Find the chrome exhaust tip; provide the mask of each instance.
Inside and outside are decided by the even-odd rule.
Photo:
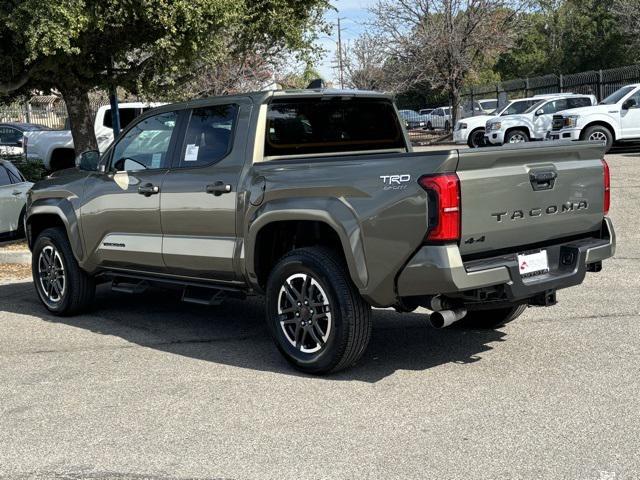
[[[435,311],[430,315],[429,319],[431,326],[438,329],[447,327],[458,321],[462,319],[466,316],[467,312],[466,308],[458,308],[460,309]]]

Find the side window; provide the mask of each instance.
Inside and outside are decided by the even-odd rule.
[[[11,181],[8,173],[6,169],[3,165],[0,165],[0,187],[3,187],[8,185],[11,184]]]
[[[22,133],[14,128],[8,127],[0,127],[0,145],[11,146],[15,146],[22,138]]]
[[[553,101],[547,102],[542,108],[544,114],[551,114],[567,109],[567,99],[559,99]]]
[[[168,152],[171,138],[176,125],[178,115],[177,112],[168,112],[150,117],[140,122],[127,132],[115,146],[112,159],[112,166],[118,171],[136,171],[148,169],[166,168],[170,163],[168,157]]]
[[[16,184],[19,183],[26,181],[22,175],[16,167],[10,162],[6,163],[5,162],[4,168],[5,167],[8,173],[10,179],[12,183]]]
[[[634,94],[629,97],[628,100],[633,100],[635,101],[635,105],[631,107],[631,108],[635,109],[640,108],[640,90]]]
[[[571,98],[567,99],[567,109],[578,108],[582,107],[591,106],[591,102],[590,98],[586,97],[581,97],[577,98]]]
[[[141,114],[141,109],[137,108],[119,108],[120,120],[120,128],[125,129],[135,118]],[[103,126],[109,128],[113,128],[112,118],[111,113],[111,108],[105,110],[103,121]]]
[[[226,157],[232,147],[232,140],[235,127],[238,108],[236,104],[219,105],[194,109],[191,113],[180,158],[180,168],[205,166],[217,162]]]

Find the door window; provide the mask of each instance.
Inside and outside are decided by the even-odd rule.
[[[168,167],[170,163],[168,157],[170,143],[176,124],[178,116],[177,112],[168,112],[147,118],[137,124],[123,136],[121,140],[116,144],[113,152],[112,165],[117,171],[138,171],[148,169],[156,169]]]
[[[16,184],[17,183],[21,183],[26,181],[22,175],[19,171],[11,162],[8,162],[4,164],[4,166],[8,173],[10,179],[12,183]]]
[[[635,95],[630,96],[627,100],[634,100],[635,102],[635,104],[629,108],[637,109],[640,108],[640,89],[639,91],[634,94]]]
[[[238,106],[231,103],[231,105],[218,105],[195,109],[192,111],[182,148],[179,167],[182,168],[206,166],[218,162],[228,155],[232,147],[232,141],[235,128]]]
[[[567,109],[570,109],[590,106],[592,105],[591,100],[590,98],[586,97],[581,97],[577,98],[571,98],[567,99]]]
[[[22,138],[22,132],[16,129],[9,127],[0,127],[0,145],[9,146],[16,146]]]
[[[0,187],[6,186],[12,183],[11,182],[11,181],[8,173],[6,169],[3,165],[0,165]]]
[[[545,104],[542,109],[543,109],[544,114],[552,114],[567,108],[567,99],[559,99],[557,100],[551,101]]]

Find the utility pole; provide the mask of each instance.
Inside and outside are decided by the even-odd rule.
[[[339,71],[340,89],[344,89],[343,65],[342,45],[341,38],[341,19],[339,16],[337,20],[338,28],[338,53]]]

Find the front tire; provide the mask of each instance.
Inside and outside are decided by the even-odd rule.
[[[468,139],[468,146],[471,148],[477,148],[485,146],[485,141],[484,137],[485,133],[485,129],[480,128],[471,132]]]
[[[61,228],[50,228],[44,230],[36,239],[32,254],[32,272],[34,284],[39,297],[46,308],[55,315],[66,316],[76,314],[84,310],[92,303],[95,292],[95,282],[89,275],[80,268],[74,256],[65,231]]]
[[[516,129],[517,130],[512,130],[507,133],[504,140],[504,144],[508,144],[525,143],[530,141],[528,134],[524,130],[520,130]]]
[[[298,369],[307,373],[320,374],[339,371],[352,365],[363,355],[371,335],[371,309],[351,281],[346,268],[333,251],[319,247],[295,249],[280,260],[269,276],[266,294],[266,319],[271,334],[279,350],[288,362]]]
[[[503,308],[471,311],[461,320],[453,324],[459,328],[480,329],[492,329],[500,327],[516,319],[526,310],[527,306],[523,304]]]
[[[585,129],[582,133],[581,140],[593,141],[597,141],[604,142],[606,146],[606,153],[610,150],[613,144],[613,136],[610,130],[603,126],[599,125],[595,125]]]

